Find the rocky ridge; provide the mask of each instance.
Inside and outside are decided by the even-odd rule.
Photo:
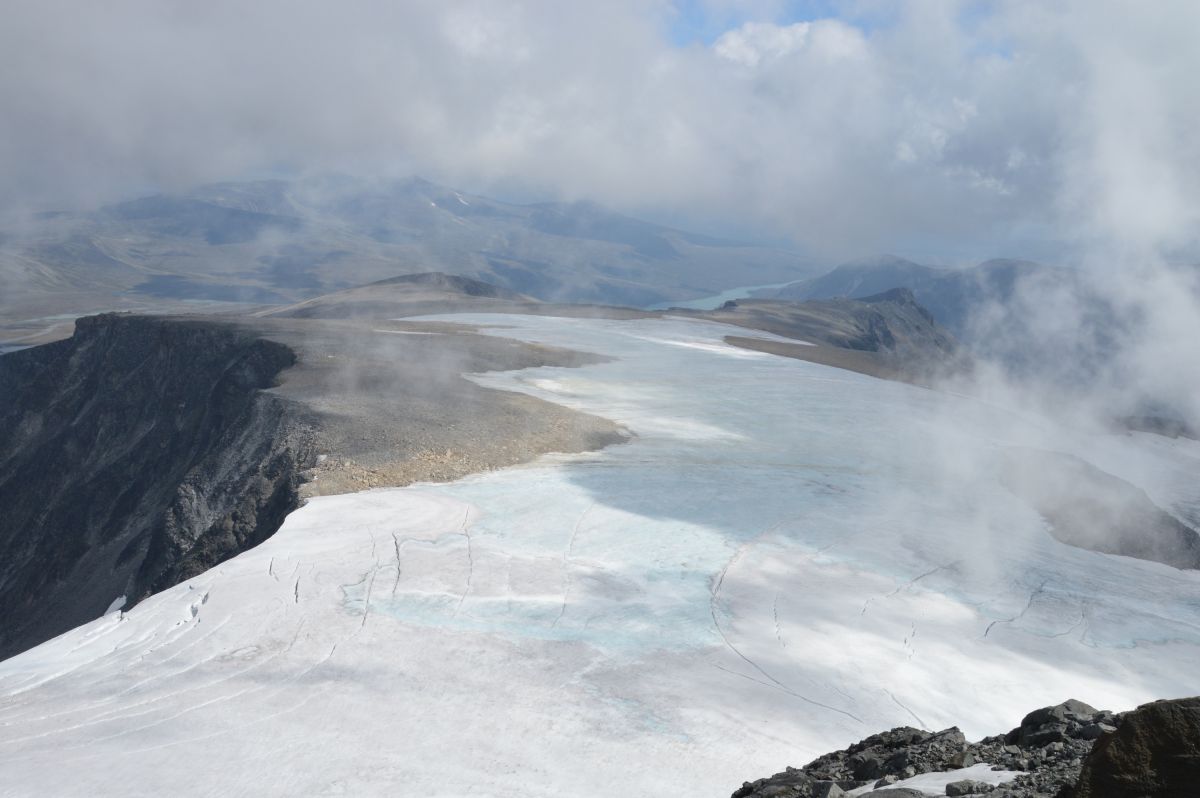
[[[997,786],[967,778],[951,781],[943,793],[949,796],[987,795],[993,798],[1096,798],[1100,796],[1183,796],[1200,783],[1200,698],[1156,702],[1123,714],[1099,710],[1075,700],[1029,712],[1018,726],[1007,733],[969,742],[957,727],[935,732],[903,726],[871,736],[843,750],[828,753],[799,768],[790,767],[770,777],[744,783],[731,798],[835,798],[866,787],[869,794],[889,798],[927,795],[911,788],[890,786],[921,774],[959,770],[979,764],[990,764],[993,770],[1020,771],[1014,780]]]
[[[672,311],[796,339],[799,343],[727,335],[727,344],[815,362],[885,378],[928,384],[941,378],[969,372],[973,365],[955,340],[914,297],[910,290],[901,288],[860,299],[811,300],[802,302],[759,299],[731,300],[715,311]]]

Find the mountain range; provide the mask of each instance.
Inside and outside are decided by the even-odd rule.
[[[910,289],[917,302],[976,356],[1001,365],[1012,375],[1064,388],[1095,387],[1113,365],[1111,357],[1121,336],[1130,332],[1137,319],[1128,318],[1081,273],[1073,269],[1022,260],[994,259],[966,268],[951,269],[924,265],[889,254],[845,263],[822,275],[756,292],[757,296],[782,300],[805,300],[865,297],[898,288]]]
[[[962,270],[924,265],[893,255],[881,255],[845,263],[822,275],[763,292],[772,298],[798,300],[844,298],[859,298],[902,287],[911,290],[917,301],[934,315],[937,321],[961,338],[970,340],[981,336],[980,319],[988,307],[1008,307],[1021,302],[1028,291],[1069,291],[1084,297],[1087,293],[1085,282],[1075,270],[1023,260],[992,259]]]
[[[796,253],[695,234],[617,214],[590,202],[517,204],[470,194],[418,179],[368,181],[341,177],[212,184],[182,193],[146,196],[83,213],[42,213],[24,227],[0,234],[0,319],[62,312],[64,306],[79,312],[177,302],[286,303],[407,273],[438,271],[475,278],[543,300],[637,305],[707,296],[729,288],[794,280],[812,272],[812,267]]]

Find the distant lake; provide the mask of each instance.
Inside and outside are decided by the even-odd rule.
[[[716,295],[690,300],[671,301],[647,306],[647,310],[665,310],[673,307],[697,310],[710,310],[717,309],[727,301],[750,297],[753,292],[765,289],[781,288],[795,281],[781,283],[747,286],[729,289]]]

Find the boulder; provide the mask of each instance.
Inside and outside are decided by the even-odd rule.
[[[975,764],[975,757],[969,752],[959,752],[949,757],[946,763],[947,769],[960,769],[969,767]]]
[[[819,782],[813,785],[812,794],[813,798],[844,798],[848,794],[835,782]]]
[[[994,788],[991,784],[975,780],[966,779],[953,782],[946,785],[945,792],[946,796],[965,796],[982,794],[992,792]]]
[[[854,778],[866,780],[876,779],[884,775],[884,759],[873,750],[869,750],[856,753],[850,757],[851,772]]]
[[[732,794],[732,798],[810,798],[826,794],[817,791],[818,781],[796,768],[788,767],[785,770],[767,778],[759,779],[753,782],[745,782],[742,787]]]
[[[1141,706],[1124,716],[1115,732],[1100,737],[1084,762],[1071,798],[1183,798],[1200,794],[1200,696],[1182,699],[1159,701]]]
[[[1088,724],[1081,727],[1075,735],[1078,739],[1089,740],[1095,740],[1106,734],[1114,732],[1117,727],[1104,723],[1097,722]]]
[[[1019,727],[1009,732],[1004,739],[1009,743],[1016,743],[1024,747],[1040,747],[1055,742],[1062,742],[1083,726],[1092,723],[1102,713],[1088,705],[1073,698],[1061,704],[1032,711],[1024,717]]]

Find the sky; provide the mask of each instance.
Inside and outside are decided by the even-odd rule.
[[[624,212],[712,231],[785,241],[828,258],[885,250],[954,262],[1003,255],[1074,261],[1193,257],[1200,218],[1200,100],[1194,76],[1200,73],[1200,4],[1192,0],[1013,2],[838,0],[608,0],[602,4],[553,0],[383,0],[233,2],[8,0],[0,33],[0,157],[2,210],[88,207],[118,198],[221,180],[327,172],[383,176],[419,175],[457,187],[500,196],[597,201]]]

